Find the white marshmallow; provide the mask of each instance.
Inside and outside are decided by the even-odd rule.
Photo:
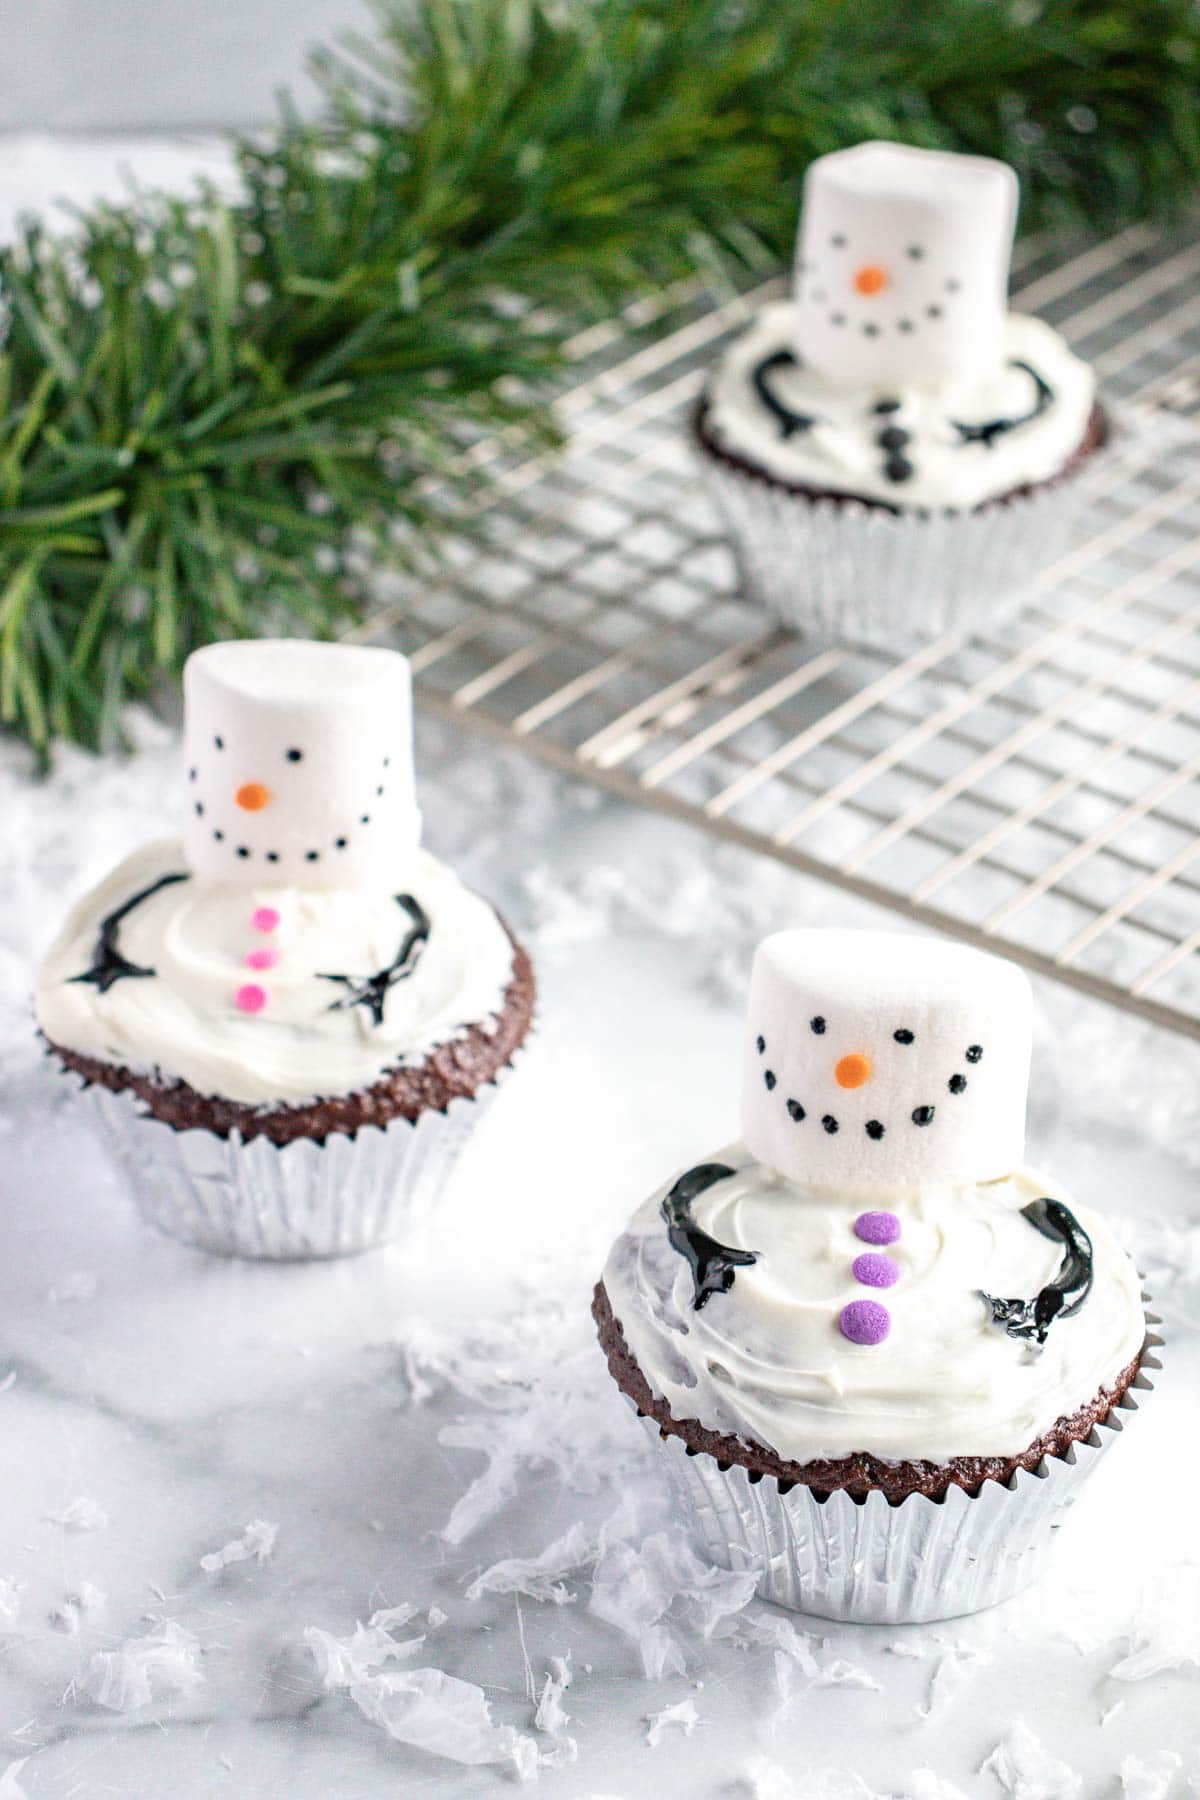
[[[1017,177],[1007,165],[992,159],[869,142],[815,160],[806,174],[796,273],[797,355],[833,385],[858,389],[982,374],[1000,364],[1009,266],[1018,199]]]
[[[741,1130],[752,1155],[787,1178],[817,1186],[896,1190],[936,1183],[969,1183],[1007,1176],[1022,1163],[1031,1038],[1031,993],[1026,974],[1012,963],[955,943],[895,933],[796,929],[770,936],[758,947],[753,969],[744,1068]]]
[[[197,875],[249,888],[275,885],[317,889],[383,886],[403,881],[419,842],[421,820],[415,801],[412,756],[411,676],[406,658],[390,650],[289,640],[219,642],[193,653],[185,666],[186,858]]]

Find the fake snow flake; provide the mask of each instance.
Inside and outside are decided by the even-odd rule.
[[[0,1800],[29,1800],[28,1792],[21,1784],[18,1778],[29,1759],[23,1758],[10,1762],[0,1776]]]
[[[0,1626],[15,1622],[20,1612],[22,1585],[6,1577],[0,1577]]]
[[[309,1628],[304,1635],[327,1691],[344,1690],[364,1716],[395,1740],[461,1764],[511,1764],[522,1781],[536,1777],[539,1757],[535,1742],[509,1726],[494,1724],[483,1689],[431,1667],[410,1669],[384,1668],[383,1664],[408,1657],[424,1642],[423,1637],[397,1644],[383,1624],[359,1625],[351,1637],[340,1639],[318,1628]],[[394,1620],[405,1609],[389,1609]]]
[[[931,1769],[924,1768],[913,1771],[905,1791],[905,1800],[967,1800],[967,1796],[954,1784],[940,1777]]]
[[[1130,1636],[1130,1651],[1109,1670],[1111,1678],[1122,1681],[1134,1681],[1189,1665],[1200,1665],[1200,1565],[1173,1569],[1159,1577],[1143,1597]]]
[[[197,1665],[200,1649],[197,1638],[173,1621],[165,1621],[141,1638],[129,1640],[116,1650],[95,1652],[79,1685],[81,1692],[106,1709],[120,1713],[136,1711],[164,1694],[190,1694],[202,1684],[204,1677]]]
[[[254,1520],[247,1525],[240,1537],[227,1543],[221,1549],[200,1557],[200,1568],[207,1573],[216,1573],[231,1565],[255,1558],[260,1566],[273,1551],[279,1529],[277,1524],[261,1520]]]
[[[570,1719],[562,1705],[562,1696],[570,1684],[570,1652],[565,1657],[550,1658],[551,1667],[546,1676],[534,1718],[535,1729],[552,1737],[561,1735]]]
[[[805,1769],[793,1776],[765,1756],[755,1756],[749,1766],[744,1784],[753,1800],[886,1800],[857,1775],[849,1771]]]
[[[1182,1759],[1177,1753],[1161,1749],[1144,1761],[1132,1753],[1125,1757],[1120,1766],[1121,1790],[1125,1800],[1167,1800],[1174,1776],[1182,1766]]]
[[[1015,1721],[1007,1734],[981,1766],[980,1773],[992,1773],[1012,1800],[1071,1800],[1081,1791],[1081,1777],[1067,1765],[1055,1759],[1028,1726],[1021,1721]]]
[[[669,1706],[647,1718],[646,1742],[652,1748],[656,1748],[672,1727],[679,1727],[685,1736],[690,1736],[700,1721],[694,1702],[690,1697]]]
[[[990,1659],[979,1652],[966,1649],[952,1649],[942,1656],[933,1673],[926,1702],[917,1704],[916,1711],[919,1718],[928,1721],[938,1718],[948,1709],[971,1678],[972,1672]]]
[[[518,1593],[538,1601],[561,1605],[573,1602],[576,1596],[564,1584],[565,1577],[593,1560],[596,1554],[596,1542],[578,1521],[564,1534],[534,1557],[505,1559],[485,1570],[466,1590],[466,1599],[476,1600],[486,1593],[506,1594]]]
[[[590,1611],[637,1643],[647,1679],[657,1679],[666,1673],[685,1673],[682,1649],[661,1621],[677,1600],[705,1639],[710,1637],[722,1619],[746,1607],[757,1585],[758,1570],[734,1573],[703,1563],[686,1542],[662,1532],[650,1536],[637,1548],[627,1543],[610,1544],[602,1553],[594,1571]]]
[[[59,1512],[46,1515],[48,1522],[57,1524],[65,1530],[75,1533],[90,1533],[104,1529],[108,1522],[107,1514],[97,1503],[85,1497],[80,1497]]]

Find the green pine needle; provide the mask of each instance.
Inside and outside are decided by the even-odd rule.
[[[376,35],[314,56],[328,109],[318,125],[284,107],[273,134],[237,146],[243,197],[233,205],[209,191],[92,208],[63,236],[32,223],[0,255],[0,292],[8,321],[0,361],[0,718],[44,752],[56,736],[106,748],[119,742],[121,710],[210,638],[268,630],[328,635],[369,607],[371,572],[437,532],[423,477],[452,471],[470,435],[516,424],[549,435],[544,397],[568,337],[637,297],[688,276],[777,266],[791,250],[801,173],[811,157],[873,135],[988,152],[1014,163],[1024,184],[1023,226],[1103,226],[1154,211],[1186,195],[1200,170],[1196,93],[1200,30],[1189,0],[801,0],[376,0]]]

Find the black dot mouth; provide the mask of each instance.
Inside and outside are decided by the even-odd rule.
[[[786,1102],[786,1110],[794,1123],[800,1123],[806,1118],[805,1108],[795,1099],[789,1098]]]
[[[928,1126],[933,1121],[936,1108],[932,1105],[922,1105],[914,1109],[911,1115],[912,1121],[918,1127]]]
[[[768,1069],[764,1073],[764,1083],[768,1091],[772,1091],[775,1087],[777,1078],[774,1072]]]
[[[867,1136],[875,1141],[881,1140],[885,1133],[885,1127],[880,1121],[874,1119],[867,1121],[865,1128]]]
[[[839,1129],[839,1123],[836,1117],[831,1114],[827,1114],[823,1116],[821,1123],[826,1133],[830,1135],[835,1135]]]
[[[956,1072],[948,1081],[948,1090],[951,1094],[958,1095],[965,1091],[968,1084],[966,1076]]]

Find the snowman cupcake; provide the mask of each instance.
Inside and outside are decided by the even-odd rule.
[[[1038,1573],[1053,1530],[1154,1369],[1138,1275],[1103,1219],[1023,1162],[1031,1003],[1028,982],[1017,966],[961,946],[887,933],[791,930],[765,940],[755,958],[745,1052],[741,1140],[678,1174],[642,1206],[611,1252],[593,1307],[612,1377],[650,1424],[710,1557],[725,1565],[759,1568],[764,1597],[831,1617],[912,1622],[972,1611],[1013,1594]]]
[[[1000,161],[874,142],[818,159],[808,169],[792,298],[765,307],[711,375],[695,419],[700,459],[733,535],[748,590],[799,631],[895,648],[994,616],[997,604],[1018,602],[1033,576],[1065,546],[1081,490],[1077,478],[1108,437],[1092,373],[1046,323],[1006,311],[1009,262],[1017,205],[1017,177]]]
[[[410,669],[393,651],[294,641],[222,642],[194,653],[185,669],[185,834],[141,848],[75,906],[43,965],[36,998],[40,1028],[58,1062],[84,1080],[145,1215],[162,1229],[213,1251],[267,1257],[323,1256],[358,1251],[385,1240],[432,1206],[458,1153],[530,1029],[536,988],[528,956],[492,908],[422,848],[412,769]]]

